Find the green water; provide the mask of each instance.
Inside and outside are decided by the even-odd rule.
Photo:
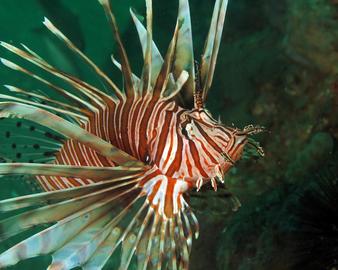
[[[191,195],[191,203],[198,217],[201,228],[200,238],[194,242],[190,265],[191,269],[215,269],[240,270],[335,269],[338,257],[337,207],[335,188],[327,183],[335,183],[337,163],[338,111],[338,2],[334,0],[230,0],[213,86],[208,97],[208,108],[216,118],[220,116],[224,123],[241,127],[251,123],[266,126],[268,131],[256,137],[267,153],[264,158],[243,159],[225,178],[228,189],[238,197],[243,206],[236,212],[231,211],[231,201],[223,189],[217,195],[209,190],[202,196]],[[41,55],[51,63],[99,87],[101,83],[86,66],[42,26],[43,16],[47,17],[112,78],[121,86],[122,81],[119,71],[111,64],[110,55],[118,53],[101,7],[95,0],[53,0],[0,0],[0,40],[18,45],[22,42]],[[140,74],[142,66],[141,50],[128,10],[131,5],[141,14],[145,13],[143,0],[112,0],[114,10],[132,67],[136,74]],[[154,40],[164,55],[174,29],[178,1],[154,0]],[[26,155],[25,140],[12,137],[6,141],[6,132],[30,135],[31,123],[23,121],[19,128],[16,120],[0,120],[0,154],[6,153],[17,161],[28,161],[32,158]],[[196,57],[201,54],[210,20],[214,1],[190,0]],[[13,177],[2,177],[0,183],[0,195],[2,199],[30,193],[33,187],[27,184],[27,178]],[[22,88],[47,90],[39,83],[1,65],[0,70],[0,84],[12,84]],[[45,269],[51,259],[47,256],[20,263],[9,269]],[[20,64],[26,63],[1,48],[0,55]],[[14,244],[19,238],[4,242],[0,247],[1,251]],[[116,261],[112,260],[106,269],[116,269]],[[49,76],[33,67],[32,69],[52,80]],[[329,188],[324,190],[317,186],[318,182]],[[304,214],[313,209],[314,217]],[[306,197],[317,192],[319,197]],[[15,142],[23,147],[11,147]],[[327,212],[331,208],[337,211]],[[321,204],[322,199],[328,203]]]

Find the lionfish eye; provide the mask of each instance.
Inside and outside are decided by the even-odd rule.
[[[181,132],[182,134],[186,139],[191,140],[193,135],[193,122],[187,121],[186,121],[181,124]]]
[[[185,126],[182,126],[181,128],[181,132],[188,140],[189,138],[189,136]]]
[[[187,115],[185,115],[183,119],[185,119],[181,122],[180,127],[181,125],[181,133],[185,138],[189,140],[191,139],[192,131],[193,127],[192,126],[192,122],[193,120]]]

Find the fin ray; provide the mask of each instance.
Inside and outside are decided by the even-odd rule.
[[[67,45],[70,49],[76,53],[99,75],[100,79],[101,78],[108,83],[108,84],[118,97],[122,96],[122,94],[118,87],[112,81],[99,67],[95,64],[83,53],[58,29],[45,17],[43,23],[50,31]],[[103,92],[99,93],[102,95],[107,95]]]
[[[152,41],[152,55],[151,60],[152,58],[151,71],[151,85],[154,87],[155,84],[162,67],[164,60],[156,45],[154,41]],[[142,46],[142,49],[144,57],[145,57],[146,50],[146,46],[143,45],[148,43],[147,42],[147,32],[144,26],[143,25],[137,17],[135,13],[131,8],[130,12],[138,33],[140,42]],[[174,81],[172,77],[170,75],[167,88],[172,89],[174,85]]]
[[[213,79],[214,72],[219,49],[220,45],[224,22],[226,12],[228,3],[228,0],[216,0],[211,23],[209,31],[201,61],[201,84],[203,92],[203,100],[205,100]]]
[[[173,68],[174,72],[175,79],[177,80],[183,71],[188,71],[189,76],[183,87],[185,91],[181,92],[185,100],[192,101],[195,90],[195,79],[194,60],[194,56],[192,36],[191,22],[189,5],[188,0],[179,0],[178,23],[182,24],[181,25],[178,31],[177,42],[175,53],[175,60]]]
[[[127,163],[130,165],[142,165],[144,164],[125,152],[96,136],[73,124],[47,111],[28,105],[12,102],[0,102],[0,117],[17,117],[26,119],[38,123],[51,129],[67,137],[82,143],[90,147],[102,155],[111,159],[119,164],[123,164]]]
[[[124,78],[126,90],[127,97],[133,99],[135,94],[133,85],[132,80],[132,73],[131,69],[125,49],[122,42],[116,20],[111,8],[111,5],[109,0],[98,0],[99,2],[102,6],[105,12],[107,18],[109,22],[112,29],[113,35],[117,43],[117,45],[122,66],[122,70]]]
[[[113,167],[102,167],[80,166],[65,165],[29,163],[9,163],[1,164],[0,162],[0,175],[13,174],[21,174],[53,176],[73,177],[86,178],[97,180],[111,179],[113,178],[127,176],[135,176],[141,173],[143,171],[138,167],[125,167],[121,166]]]

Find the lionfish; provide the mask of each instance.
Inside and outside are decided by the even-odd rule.
[[[0,201],[0,211],[15,213],[0,222],[0,239],[4,240],[39,226],[41,230],[4,251],[0,256],[0,268],[13,265],[22,260],[40,255],[51,254],[52,260],[48,269],[70,269],[76,267],[87,269],[102,269],[110,257],[117,253],[120,259],[120,269],[126,269],[136,262],[139,269],[188,269],[193,237],[198,237],[199,231],[198,222],[187,201],[187,193],[209,182],[216,191],[217,183],[241,156],[245,145],[250,143],[248,136],[262,131],[262,127],[250,125],[242,129],[227,127],[215,120],[205,108],[205,101],[213,78],[228,1],[216,0],[210,28],[198,69],[194,62],[190,14],[188,0],[179,0],[178,17],[172,39],[163,59],[152,38],[152,0],[146,0],[146,27],[134,12],[130,11],[137,30],[142,47],[144,62],[142,73],[139,77],[133,73],[112,10],[110,0],[100,0],[117,44],[120,62],[112,57],[113,63],[120,69],[123,76],[122,90],[68,38],[46,18],[43,23],[48,29],[91,68],[108,89],[108,93],[86,82],[51,65],[35,52],[23,44],[23,49],[1,41],[1,46],[72,87],[72,92],[7,59],[1,58],[3,65],[32,77],[65,98],[65,102],[56,100],[40,91],[30,91],[10,85],[5,86],[11,93],[7,95],[1,93],[0,118],[19,118],[34,124],[31,128],[51,130],[59,135],[46,132],[48,139],[57,141],[58,148],[51,162],[18,163],[13,160],[0,164],[0,175],[31,175],[42,188],[41,192]],[[181,96],[190,97],[193,101],[193,108],[183,108],[178,101]],[[38,143],[30,148],[39,148]]]

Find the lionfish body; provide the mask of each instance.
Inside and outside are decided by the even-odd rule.
[[[174,35],[164,59],[152,41],[152,5],[150,0],[146,0],[147,12],[147,28],[143,26],[135,14],[131,11],[141,41],[144,57],[144,66],[140,78],[132,73],[108,0],[99,0],[111,25],[118,47],[121,64],[113,58],[115,65],[120,68],[124,79],[124,91],[120,90],[103,72],[48,20],[43,21],[47,28],[83,59],[112,91],[111,96],[97,88],[51,66],[41,57],[27,47],[20,49],[2,41],[3,47],[66,82],[76,90],[75,94],[55,85],[30,71],[6,59],[0,59],[6,66],[24,73],[43,83],[69,100],[69,104],[53,100],[46,96],[12,86],[6,86],[12,94],[0,96],[8,101],[0,102],[0,117],[16,117],[26,119],[53,130],[67,138],[58,150],[52,163],[12,163],[0,164],[0,174],[17,174],[34,175],[45,192],[0,201],[0,211],[25,210],[0,222],[0,238],[6,239],[41,224],[52,225],[20,242],[0,255],[0,268],[12,265],[22,260],[44,254],[52,254],[53,259],[49,269],[69,269],[80,266],[84,269],[101,269],[110,257],[115,255],[120,250],[120,269],[127,269],[133,260],[137,261],[139,269],[188,269],[189,259],[193,234],[198,235],[198,223],[183,195],[193,188],[200,189],[203,184],[210,181],[213,187],[217,188],[216,180],[222,181],[223,176],[241,156],[248,135],[260,131],[259,127],[250,126],[242,130],[226,127],[214,120],[203,106],[213,76],[227,4],[226,0],[216,0],[212,21],[201,62],[200,70],[195,70],[194,65],[188,0],[180,0],[178,17]],[[175,98],[183,92],[194,99],[194,109],[185,109],[178,105]],[[20,98],[16,94],[33,96],[44,103],[34,102]]]

